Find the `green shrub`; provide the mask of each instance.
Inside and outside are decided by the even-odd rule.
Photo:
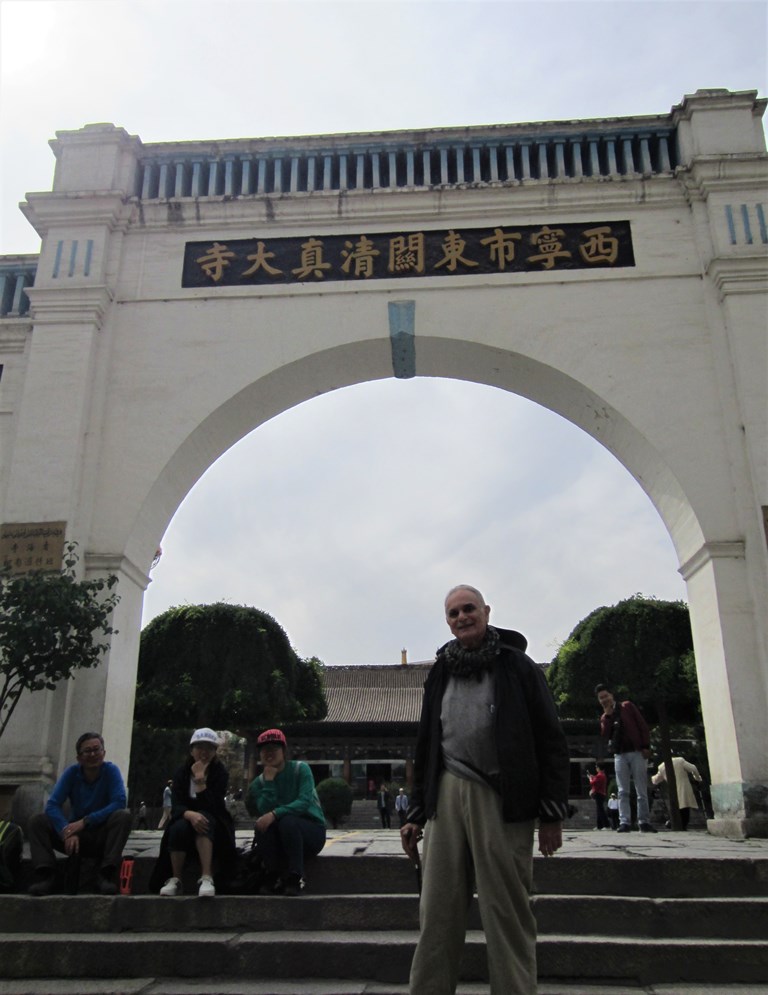
[[[341,821],[350,815],[353,796],[352,788],[342,778],[328,778],[317,784],[317,791],[326,819],[330,821],[333,828],[337,828]]]

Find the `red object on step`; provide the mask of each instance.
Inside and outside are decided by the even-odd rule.
[[[134,867],[134,858],[123,858],[120,871],[120,876],[119,893],[122,895],[130,895],[132,892],[132,879]]]

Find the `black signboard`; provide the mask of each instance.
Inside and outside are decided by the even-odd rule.
[[[611,269],[635,265],[629,221],[517,226],[343,235],[316,235],[285,238],[253,237],[248,239],[190,242],[185,245],[182,288],[319,283],[476,274],[527,272],[555,272],[578,269]]]

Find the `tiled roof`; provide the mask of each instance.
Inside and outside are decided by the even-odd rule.
[[[407,722],[417,723],[420,715],[423,693],[423,686],[432,665],[431,662],[399,665],[326,666],[323,675],[328,712],[324,722]]]

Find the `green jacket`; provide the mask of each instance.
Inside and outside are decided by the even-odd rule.
[[[250,814],[257,817],[272,811],[278,819],[287,815],[296,815],[325,825],[325,817],[315,787],[314,780],[310,767],[303,761],[289,761],[281,772],[271,781],[266,781],[261,773],[249,786],[245,801],[246,807]]]

